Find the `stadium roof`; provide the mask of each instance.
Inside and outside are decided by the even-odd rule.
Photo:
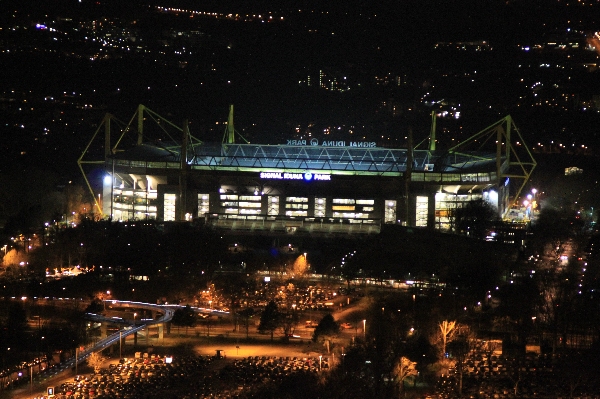
[[[187,162],[194,169],[238,169],[263,170],[268,169],[329,171],[327,172],[346,171],[380,173],[402,173],[407,171],[408,149],[337,147],[279,145],[237,144],[207,144],[203,143],[192,146],[188,149]],[[421,150],[413,150],[413,171],[432,171],[453,173],[471,171],[486,171],[495,170],[495,153],[452,153]],[[161,162],[170,163],[180,163],[181,148],[174,145],[166,145],[160,142],[138,145],[110,156],[119,160],[151,162],[157,168]]]

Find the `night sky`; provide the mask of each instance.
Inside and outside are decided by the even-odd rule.
[[[597,62],[596,52],[584,50],[586,35],[598,28],[596,6],[583,6],[581,2],[549,1],[347,1],[343,3],[315,1],[159,1],[139,2],[62,0],[44,3],[9,0],[0,4],[0,90],[0,135],[4,136],[5,163],[37,163],[62,169],[75,170],[75,162],[106,111],[128,121],[140,102],[178,124],[189,118],[193,134],[205,141],[221,141],[229,104],[236,105],[236,126],[250,141],[275,144],[300,135],[337,134],[340,139],[361,138],[378,141],[379,146],[406,147],[406,130],[411,126],[418,142],[428,134],[431,106],[460,109],[460,119],[440,120],[440,140],[450,142],[463,139],[510,113],[528,141],[549,144],[556,139],[574,147],[598,148],[597,126],[600,121],[597,108],[589,112],[600,89],[600,74],[581,66]],[[523,52],[522,47],[572,39],[582,46],[566,51]],[[183,13],[157,13],[155,6],[221,13],[219,18]],[[488,45],[486,52],[442,47],[450,43],[484,42]],[[321,72],[325,77],[323,89],[315,85]],[[223,18],[230,13],[254,18]],[[37,23],[53,29],[35,29]],[[114,43],[121,37],[125,47]],[[102,40],[114,40],[105,47]],[[546,64],[558,67],[539,68]]]

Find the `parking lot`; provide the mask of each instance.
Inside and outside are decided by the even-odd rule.
[[[56,384],[54,394],[56,399],[119,398],[221,398],[225,399],[242,397],[266,381],[275,381],[293,373],[314,373],[325,372],[334,365],[328,356],[301,352],[306,347],[299,345],[221,345],[223,346],[206,345],[183,348],[172,348],[177,354],[171,356],[139,352],[137,358],[132,352],[132,357],[109,361],[96,373],[88,373],[75,376]],[[24,398],[46,399],[47,395],[19,395]],[[170,347],[160,348],[163,353],[169,351]],[[220,348],[218,357],[216,348]]]

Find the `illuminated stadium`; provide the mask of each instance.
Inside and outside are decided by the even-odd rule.
[[[134,220],[153,219],[159,222],[170,222],[200,220],[217,228],[241,232],[366,234],[379,232],[383,223],[452,230],[454,210],[472,200],[483,198],[496,208],[501,218],[508,212],[512,199],[517,197],[536,164],[509,115],[451,149],[435,149],[435,123],[425,149],[410,148],[398,149],[380,147],[374,142],[328,141],[294,139],[275,145],[236,142],[232,107],[222,143],[205,143],[191,135],[186,122],[179,127],[141,105],[127,125],[111,115],[106,116],[78,161],[83,173],[85,164],[104,165],[105,173],[102,194],[94,196],[103,215],[114,220]],[[103,159],[89,160],[92,149],[104,130]],[[126,146],[127,137],[131,144]]]

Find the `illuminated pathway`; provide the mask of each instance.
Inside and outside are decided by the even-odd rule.
[[[162,333],[162,325],[171,321],[176,310],[186,306],[178,305],[160,305],[140,302],[111,300],[104,300],[105,304],[118,308],[142,309],[163,314],[159,318],[153,319],[142,319],[133,321],[117,317],[106,317],[101,315],[89,313],[85,316],[87,319],[102,323],[108,323],[123,324],[127,325],[116,332],[100,340],[93,345],[82,350],[77,349],[75,356],[65,362],[60,364],[60,368],[51,376],[55,376],[63,372],[72,368],[77,369],[77,365],[86,359],[93,353],[103,350],[119,342],[129,336],[139,332],[151,325],[158,325],[160,333]],[[201,314],[228,315],[230,313],[214,309],[191,307],[195,312]]]

